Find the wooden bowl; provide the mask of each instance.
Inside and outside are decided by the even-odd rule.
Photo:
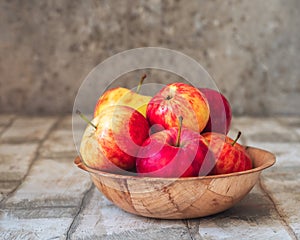
[[[254,186],[258,180],[262,171],[275,163],[275,157],[272,153],[259,149],[251,147],[247,147],[247,151],[254,162],[254,168],[250,170],[236,173],[200,177],[180,178],[158,178],[118,175],[91,169],[84,165],[79,156],[73,161],[78,167],[90,173],[92,180],[97,188],[111,201],[120,208],[128,212],[139,215],[153,218],[168,219],[183,219],[207,216],[221,212],[231,207],[242,199]]]

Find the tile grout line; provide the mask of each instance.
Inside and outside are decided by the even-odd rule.
[[[188,220],[183,219],[182,221],[185,226],[187,229],[188,235],[189,235],[191,240],[195,240],[194,239],[190,230]]]
[[[190,223],[191,219],[183,219],[182,221],[187,229],[187,231],[191,239],[192,240],[196,240],[194,237],[194,235],[192,231],[192,226],[191,228]]]
[[[259,181],[259,186],[263,191],[266,195],[267,197],[271,202],[276,212],[280,218],[280,220],[282,223],[284,227],[288,233],[290,235],[291,239],[296,240],[298,239],[295,233],[291,227],[286,220],[282,211],[278,208],[276,203],[272,197],[272,194],[268,191],[266,187],[263,183],[260,176]]]
[[[13,116],[11,120],[8,124],[4,125],[4,129],[0,132],[0,138],[4,132],[12,125],[15,120],[16,120],[17,116],[15,116],[17,115]],[[1,144],[1,140],[0,142]]]
[[[0,144],[2,143],[1,141],[1,137],[6,130],[10,128],[17,118],[17,117],[18,116],[14,115],[8,124],[6,124],[4,128],[0,133]],[[10,194],[9,192],[8,194],[4,194],[4,196],[2,200],[1,199],[0,204],[1,206],[2,202],[4,202],[4,201]],[[13,193],[16,189],[21,183],[21,181],[16,181],[14,182],[18,182],[17,186],[13,189],[12,190]]]
[[[70,236],[72,233],[71,231],[73,230],[75,223],[79,215],[83,209],[86,202],[88,198],[89,194],[94,188],[94,184],[92,183],[91,182],[91,186],[88,190],[87,189],[84,193],[78,209],[78,210],[75,215],[67,231],[66,236],[66,240],[71,239]]]
[[[27,171],[23,178],[22,178],[17,186],[9,193],[0,201],[0,206],[5,202],[21,185],[24,181],[28,175],[32,167],[37,159],[39,158],[40,154],[39,152],[41,147],[45,141],[46,141],[53,130],[55,130],[63,118],[61,115],[60,117],[58,117],[56,121],[49,129],[45,135],[38,143],[37,149],[32,161],[29,166]]]

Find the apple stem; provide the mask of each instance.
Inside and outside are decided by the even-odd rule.
[[[85,121],[93,127],[94,127],[96,131],[97,127],[97,126],[92,123],[85,115],[80,112],[82,111],[76,110],[76,114],[77,114]]]
[[[180,140],[182,127],[183,117],[181,116],[180,115],[178,119],[179,121],[179,125],[177,137],[176,141],[176,145],[174,146],[179,147],[180,145]]]
[[[231,145],[234,146],[236,142],[237,142],[241,135],[241,131],[239,131],[235,140],[234,141]]]
[[[143,76],[142,74],[142,76],[137,87],[136,93],[139,93],[144,80],[147,76],[145,73]]]

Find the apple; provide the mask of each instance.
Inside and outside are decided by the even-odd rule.
[[[147,105],[151,98],[151,96],[146,96],[138,94],[138,93],[143,82],[147,75],[143,75],[140,81],[136,92],[130,90],[126,88],[120,87],[110,89],[105,92],[98,100],[95,107],[94,112],[94,117],[98,116],[101,112],[102,110],[108,106],[117,105],[122,105],[132,107],[132,108],[137,110],[144,116],[146,116],[146,109]]]
[[[209,106],[205,96],[196,88],[190,85],[183,83],[176,83],[168,84],[157,93],[150,101],[147,106],[146,115],[150,125],[160,126],[161,127],[157,130],[168,129],[175,127],[179,128],[178,127],[178,122],[177,120],[178,116],[182,116],[184,120],[182,126],[197,132],[201,132],[207,124],[209,117]]]
[[[209,88],[200,88],[199,90],[204,94],[207,99],[209,105],[210,111],[210,116],[206,126],[205,127],[202,133],[207,132],[216,132],[226,134],[229,132],[231,123],[232,115],[232,111],[229,102],[224,95],[217,91]]]
[[[148,136],[149,132],[149,126],[147,121],[144,116],[132,108],[125,106],[116,105],[114,106],[109,106],[102,110],[100,115],[93,119],[86,129],[83,135],[80,148],[80,152],[84,163],[89,167],[99,170],[111,172],[119,172],[122,170],[132,170],[135,166],[135,158],[140,147]]]
[[[140,148],[136,162],[136,171],[140,176],[173,178],[180,177],[187,177],[204,176],[209,174],[213,168],[215,164],[214,156],[208,148],[207,143],[203,137],[199,133],[186,128],[181,128],[182,122],[179,128],[172,128],[154,133],[144,142],[142,148]]]
[[[212,132],[204,133],[202,136],[209,142],[209,146],[210,150],[214,153],[216,160],[216,164],[211,174],[224,174],[243,171],[247,170],[252,169],[252,161],[250,157],[247,153],[245,147],[237,143],[237,141],[241,134],[240,132],[235,140],[234,140],[223,134]]]

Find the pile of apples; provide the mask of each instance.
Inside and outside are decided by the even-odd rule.
[[[219,92],[208,88],[199,89],[188,84],[177,82],[166,85],[152,97],[143,95],[125,88],[119,87],[108,90],[99,98],[94,111],[94,119],[90,121],[83,135],[80,148],[81,158],[88,167],[106,172],[119,173],[129,172],[140,176],[177,178],[178,177],[191,177],[230,173],[252,169],[252,162],[244,146],[237,143],[240,133],[234,141],[226,135],[230,129],[232,114],[230,105],[227,99]],[[142,76],[138,89],[139,89],[146,76]],[[79,112],[83,118],[85,117]]]

